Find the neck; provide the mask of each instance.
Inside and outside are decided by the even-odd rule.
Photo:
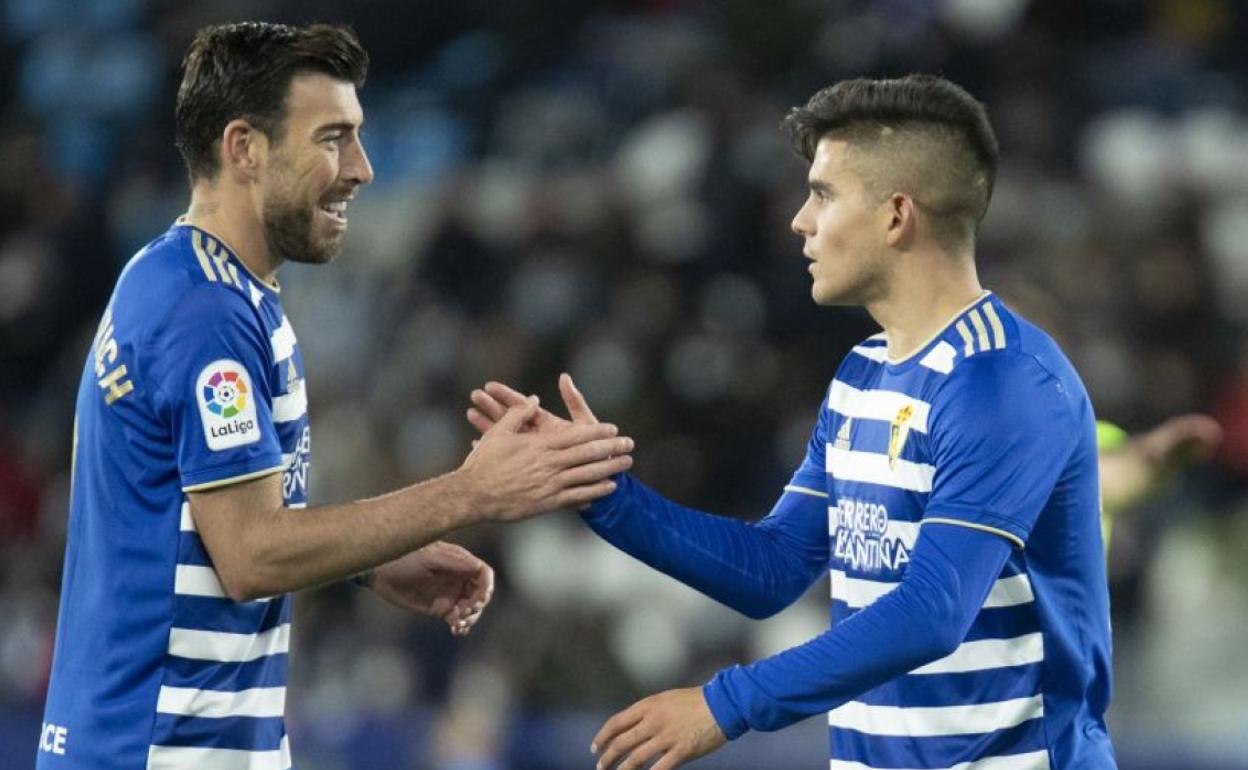
[[[252,274],[271,286],[276,284],[276,272],[282,261],[270,252],[264,233],[262,219],[251,196],[241,190],[229,195],[219,188],[221,183],[219,179],[217,183],[201,182],[195,184],[185,221],[218,237],[234,252]]]
[[[970,255],[959,257],[937,253],[925,255],[904,255],[885,296],[866,305],[866,309],[886,333],[888,357],[893,361],[901,361],[915,354],[956,317],[964,309],[984,293],[977,276],[973,259]]]

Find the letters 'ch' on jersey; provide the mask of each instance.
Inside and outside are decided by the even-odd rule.
[[[804,462],[788,489],[827,496],[833,621],[839,622],[891,590],[900,581],[921,525],[936,522],[989,530],[1016,546],[964,641],[953,653],[865,693],[828,713],[832,769],[972,767],[983,770],[1045,770],[1051,767],[1115,767],[1103,717],[1110,695],[1108,597],[1100,531],[1094,419],[1087,393],[1072,366],[1051,339],[989,294],[976,301],[915,355],[901,362],[890,362],[882,334],[863,342],[847,356],[831,384]]]
[[[276,289],[253,276],[219,238],[180,222],[140,251],[120,276],[85,366],[77,398],[72,489],[60,611],[44,727],[38,753],[39,770],[168,770],[247,767],[251,770],[283,770],[291,765],[283,718],[291,612],[289,595],[238,603],[226,597],[189,512],[187,494],[282,471],[286,506],[305,506],[310,445],[302,358]]]

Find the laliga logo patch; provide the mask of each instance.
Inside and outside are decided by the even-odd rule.
[[[910,429],[908,424],[914,413],[913,405],[906,403],[898,412],[891,422],[890,437],[888,449],[888,459],[890,470],[894,468],[907,439]]]
[[[260,430],[257,422],[253,390],[247,370],[237,361],[222,359],[211,363],[202,370],[197,379],[195,391],[207,444],[210,449],[216,451],[242,446],[260,440]]]

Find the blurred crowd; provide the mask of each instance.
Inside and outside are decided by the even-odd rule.
[[[1120,526],[1111,556],[1117,678],[1112,722],[1124,768],[1248,768],[1248,609],[1248,336],[1248,4],[1231,0],[784,0],[712,0],[329,2],[322,0],[0,0],[0,751],[20,768],[32,766],[62,566],[74,393],[86,350],[116,274],[138,247],[167,227],[189,200],[185,172],[173,144],[173,104],[182,53],[201,24],[249,19],[350,22],[372,56],[364,138],[378,178],[353,204],[344,255],[330,267],[287,266],[280,274],[284,304],[306,354],[313,428],[312,502],[364,497],[457,467],[473,436],[463,416],[470,389],[495,378],[556,401],[555,376],[570,370],[598,413],[638,439],[636,475],[675,499],[708,510],[755,519],[765,513],[800,459],[823,392],[842,354],[876,329],[860,310],[815,308],[791,219],[805,193],[803,168],[777,127],[786,111],[837,78],[939,71],[987,102],[1004,158],[978,252],[982,281],[1059,339],[1083,375],[1100,415],[1136,431],[1175,413],[1200,409],[1218,417],[1228,435],[1215,462],[1168,485]],[[774,652],[826,628],[826,584],[777,619],[750,623],[600,544],[570,512],[509,528],[480,528],[454,538],[497,565],[501,586],[485,620],[466,642],[393,611],[357,589],[332,586],[298,597],[290,709],[298,768],[584,768],[598,718],[660,688],[698,683],[724,664]],[[707,768],[815,766],[825,755],[821,719],[792,732],[752,737],[704,762]]]

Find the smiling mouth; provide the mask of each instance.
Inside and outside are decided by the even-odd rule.
[[[347,208],[350,198],[342,198],[319,204],[318,210],[335,222],[341,225],[345,226],[347,222]]]

